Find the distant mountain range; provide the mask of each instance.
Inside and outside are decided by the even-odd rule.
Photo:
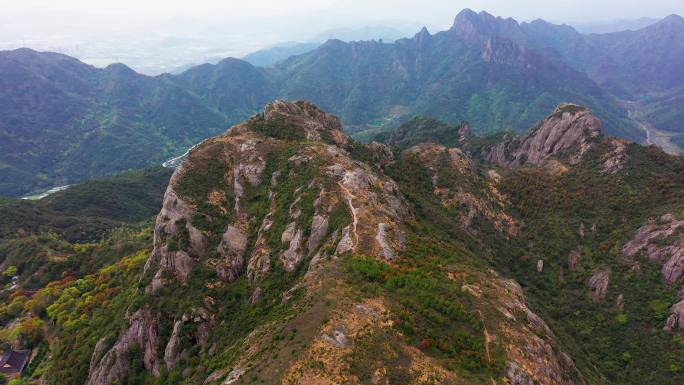
[[[277,98],[310,100],[341,117],[346,127],[359,131],[382,132],[397,123],[419,115],[454,123],[466,120],[477,134],[507,130],[522,132],[563,101],[587,105],[604,121],[604,132],[640,142],[660,140],[675,150],[684,142],[683,108],[684,88],[684,20],[675,14],[641,30],[597,35],[581,35],[574,28],[538,20],[527,24],[464,9],[449,30],[433,34],[424,29],[411,38],[400,39],[393,43],[376,41],[345,42],[333,39],[308,52],[289,58],[269,68],[255,66],[243,60],[228,58],[214,65],[202,64],[177,75],[143,76],[120,64],[98,69],[66,56],[23,49],[0,53],[0,195],[16,196],[39,189],[148,165],[179,154],[193,144],[255,113],[267,102]]]
[[[315,49],[321,45],[321,43],[315,42],[304,42],[300,43],[287,43],[263,49],[249,54],[241,59],[255,66],[266,67],[270,67],[292,56],[304,54],[309,52]]]

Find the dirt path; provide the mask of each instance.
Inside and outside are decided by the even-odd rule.
[[[357,227],[358,221],[356,209],[353,205],[353,200],[355,197],[353,193],[343,185],[342,181],[339,181],[338,184],[345,194],[347,199],[349,208],[352,213],[353,221],[352,226],[352,230],[354,238],[354,248],[358,243]]]

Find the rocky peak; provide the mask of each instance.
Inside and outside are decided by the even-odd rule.
[[[315,105],[307,101],[302,101],[290,102],[279,100],[267,105],[264,111],[264,124],[267,126],[277,127],[278,129],[296,131],[303,136],[303,139],[314,141],[331,141],[335,144],[343,147],[348,144],[349,139],[342,131],[342,124],[338,118],[323,111]]]
[[[496,36],[491,36],[485,41],[482,54],[482,60],[487,63],[497,63],[501,64],[520,63],[524,61],[524,54],[525,50],[519,45],[516,42]]]
[[[261,285],[272,280],[278,274],[285,274],[294,282],[269,301],[291,301],[293,292],[320,279],[319,270],[324,263],[349,254],[372,256],[382,260],[391,260],[404,250],[406,223],[412,219],[412,213],[396,182],[366,163],[355,159],[344,147],[334,144],[347,144],[350,139],[343,134],[339,120],[310,103],[277,101],[266,106],[264,114],[232,128],[227,134],[206,140],[188,155],[171,179],[154,230],[154,248],[146,264],[140,283],[146,289],[140,293],[150,299],[179,284],[204,293],[232,284],[243,276],[249,286],[251,305],[263,300]],[[184,328],[185,316],[179,321],[177,315],[189,312],[186,308],[144,309],[130,320],[111,349],[93,358],[87,385],[106,385],[125,377],[129,369],[128,349],[135,344],[143,348],[145,369],[158,378],[160,374],[161,357],[167,368],[176,365],[184,350],[181,344],[191,341],[200,349],[209,349],[207,336],[217,315],[213,300],[204,302],[202,313],[191,330]],[[389,148],[378,143],[365,147],[379,164],[390,162],[392,154]],[[193,280],[199,273],[216,278],[209,281]],[[165,346],[160,340],[160,335],[171,336]],[[174,323],[163,323],[163,319],[173,319]]]
[[[450,30],[456,33],[467,40],[477,39],[483,37],[499,36],[517,41],[524,41],[524,35],[517,21],[511,18],[506,18],[496,17],[486,12],[476,13],[469,9],[465,9],[456,16],[454,23]]]
[[[545,119],[534,128],[524,137],[516,140],[502,142],[484,151],[486,159],[494,163],[507,166],[514,165],[531,164],[538,165],[552,158],[560,157],[572,164],[576,164],[591,145],[592,141],[601,134],[602,122],[592,114],[587,108],[571,103],[565,103],[558,106],[550,116]]]
[[[656,25],[676,27],[684,27],[684,18],[676,14],[671,14],[663,19],[659,22],[654,25]]]
[[[464,121],[460,125],[458,131],[458,139],[459,143],[463,144],[469,141],[469,140],[471,136],[471,129],[469,123]]]
[[[426,27],[425,26],[414,36],[414,40],[420,45],[424,44],[429,41],[431,40],[432,36]]]

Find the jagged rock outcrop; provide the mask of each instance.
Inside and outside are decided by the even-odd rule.
[[[143,279],[148,296],[171,284],[189,285],[189,278],[195,269],[212,270],[222,282],[203,282],[212,286],[230,284],[246,274],[253,289],[249,300],[252,305],[259,303],[262,291],[258,284],[266,278],[275,264],[280,264],[285,274],[295,274],[301,264],[307,260],[309,273],[324,259],[350,252],[379,257],[383,260],[392,259],[403,250],[405,243],[405,222],[411,219],[412,214],[396,183],[369,165],[353,158],[347,150],[351,140],[342,132],[339,120],[307,102],[290,103],[279,101],[266,106],[264,115],[232,128],[227,135],[207,140],[190,153],[174,174],[165,195],[163,207],[156,220],[154,248],[146,264]],[[120,335],[117,344],[100,359],[94,358],[88,385],[105,385],[126,375],[128,368],[128,349],[133,342],[144,348],[145,368],[156,376],[160,373],[159,355],[168,369],[174,366],[185,347],[180,346],[185,318],[174,322],[169,330],[160,331],[158,317],[148,309],[137,312],[130,318],[128,329]],[[190,320],[197,319],[193,340],[198,344],[207,339],[213,316],[207,309],[201,308],[202,314],[189,316]],[[374,144],[367,148],[379,167],[392,161],[391,151],[384,145]],[[158,334],[171,336],[165,347],[158,347]],[[202,179],[191,179],[197,174],[207,176]],[[300,280],[290,291],[304,285]],[[291,297],[288,291],[282,295],[286,299]],[[175,309],[159,309],[169,313]]]
[[[640,253],[644,253],[648,260],[654,263],[662,264],[662,276],[665,281],[670,284],[677,282],[684,276],[684,247],[682,238],[675,235],[679,228],[684,226],[684,220],[679,220],[672,214],[666,214],[661,216],[658,220],[652,220],[647,224],[638,229],[631,240],[625,243],[622,249],[623,258],[629,263],[633,262],[634,258]]]
[[[358,340],[378,331],[398,341],[393,354],[410,356],[410,372],[420,380],[429,374],[450,382],[461,376],[407,341],[393,327],[397,314],[380,299],[369,299],[362,303],[348,303],[353,287],[339,276],[344,258],[367,258],[387,268],[404,263],[406,246],[415,246],[416,240],[408,233],[419,220],[395,181],[389,177],[391,168],[406,160],[417,160],[431,178],[434,200],[453,212],[461,210],[454,229],[475,240],[481,217],[491,222],[505,240],[519,227],[506,212],[507,197],[496,189],[502,177],[492,170],[486,178],[466,151],[432,144],[417,145],[403,152],[397,161],[387,145],[354,143],[342,132],[339,121],[308,102],[277,102],[267,106],[265,113],[232,128],[226,135],[209,139],[189,153],[172,178],[155,226],[155,243],[141,280],[144,307],[133,314],[111,350],[101,346],[93,353],[88,385],[107,385],[128,375],[131,354],[141,354],[145,369],[157,377],[173,368],[197,383],[238,383],[246,376],[259,376],[263,366],[277,367],[284,382],[309,383],[325,378],[330,383],[354,383],[343,369],[354,349],[367,349]],[[531,309],[520,286],[512,280],[503,280],[491,270],[473,274],[473,280],[453,282],[458,291],[477,298],[468,310],[439,301],[438,307],[470,326],[462,330],[485,342],[485,350],[476,342],[466,351],[482,356],[482,364],[491,365],[493,352],[503,352],[509,382],[555,385],[581,385],[585,383],[545,322]],[[231,359],[207,372],[184,367],[193,353],[199,358],[229,351]],[[283,349],[286,341],[295,339],[295,326],[304,337],[296,343],[302,350]],[[310,371],[313,357],[323,357],[325,371]],[[461,253],[460,247],[441,240],[451,256]],[[379,378],[395,369],[387,365],[376,373]],[[237,333],[242,333],[226,346],[220,345]],[[157,301],[162,295],[175,297],[173,301]]]
[[[574,250],[569,254],[568,259],[568,268],[570,271],[574,271],[577,267],[579,264],[581,260],[581,250],[578,246],[578,248]]]
[[[667,319],[665,323],[664,330],[671,331],[677,329],[684,329],[684,301],[681,301],[671,306],[673,307],[670,308],[671,314]]]
[[[142,351],[144,368],[156,376],[160,374],[160,368],[157,349],[158,345],[158,326],[149,308],[145,308],[137,311],[128,318],[129,325],[127,329],[121,333],[115,345],[93,366],[95,362],[91,362],[90,371],[86,385],[106,385],[125,377],[129,369],[129,353],[134,345]]]
[[[628,159],[627,150],[627,142],[624,140],[613,138],[609,140],[609,145],[613,147],[613,149],[605,153],[601,156],[602,166],[602,172],[606,174],[615,174],[623,169]]]
[[[608,291],[608,287],[610,280],[610,272],[606,270],[597,270],[587,281],[587,285],[590,290],[590,295],[593,300],[596,301],[602,300],[606,295]]]
[[[458,130],[458,141],[460,144],[464,144],[468,143],[472,134],[470,124],[467,122],[462,122]]]
[[[246,235],[241,230],[236,227],[229,225],[225,233],[222,235],[220,244],[218,246],[218,253],[225,258],[218,266],[218,273],[221,278],[229,282],[234,281],[242,271],[244,264],[244,257],[248,244],[248,240]]]
[[[491,340],[503,339],[507,358],[506,378],[509,384],[523,384],[536,383],[550,385],[578,385],[585,384],[584,379],[569,356],[560,350],[554,334],[542,318],[535,313],[527,302],[522,288],[513,280],[500,278],[501,277],[480,277],[480,283],[476,285],[476,290],[471,289],[470,292],[480,292],[477,303],[478,308],[483,308],[489,305],[498,310],[498,314],[492,314],[483,322],[487,326],[486,333],[492,336]]]
[[[414,158],[421,166],[426,168],[431,175],[431,180],[435,195],[439,197],[443,205],[447,207],[468,207],[461,215],[459,221],[464,229],[470,229],[472,221],[476,215],[482,215],[494,224],[497,229],[513,234],[517,228],[516,222],[504,210],[506,198],[500,194],[496,187],[497,177],[492,178],[487,184],[478,173],[470,155],[459,148],[448,148],[442,145],[431,143],[426,143],[413,146],[402,153],[402,157],[406,159]],[[494,175],[499,175],[494,171]]]
[[[148,290],[155,291],[163,285],[163,273],[167,272],[184,282],[192,268],[196,258],[203,254],[207,246],[207,240],[205,234],[192,225],[191,219],[195,212],[191,205],[178,196],[174,190],[171,183],[166,191],[161,211],[157,217],[154,232],[154,249],[150,258],[145,266],[145,272],[149,271],[153,264],[158,266]],[[178,246],[179,240],[185,244],[181,250]],[[174,176],[183,170],[179,168]]]
[[[331,139],[333,144],[344,148],[349,144],[350,138],[343,133],[341,123],[338,118],[330,114],[326,113],[312,103],[301,101],[292,103],[283,101],[276,101],[266,106],[264,113],[264,119],[266,124],[272,124],[289,129],[295,128],[304,132],[304,136],[306,140],[319,141],[326,139]]]
[[[600,134],[602,125],[600,120],[594,116],[587,108],[573,104],[560,104],[553,113],[523,137],[518,139],[509,139],[483,150],[482,155],[487,161],[504,166],[521,165],[526,164],[539,165],[552,158],[560,158],[572,164],[577,163],[595,140]]]

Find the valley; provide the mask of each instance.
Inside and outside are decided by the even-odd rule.
[[[684,162],[653,146],[647,147],[602,135],[602,122],[584,107],[563,103],[524,136],[477,137],[465,124],[454,126],[424,118],[396,128],[389,141],[396,145],[358,143],[343,133],[340,120],[307,101],[268,103],[263,112],[194,147],[174,170],[157,168],[75,186],[38,201],[3,201],[0,252],[8,255],[3,268],[17,277],[0,293],[7,301],[0,311],[2,341],[45,352],[25,376],[27,383],[40,380],[49,384],[240,384],[259,383],[526,384],[677,384],[677,368],[684,367],[681,334],[682,237],[684,211]],[[36,251],[24,255],[17,243]]]
[[[15,196],[160,163],[257,112],[265,104],[276,99],[309,100],[340,116],[349,131],[361,140],[371,140],[414,116],[426,116],[453,124],[467,120],[475,133],[488,134],[506,130],[521,133],[544,117],[543,112],[565,101],[589,106],[604,122],[606,133],[643,144],[647,132],[657,131],[657,141],[673,152],[680,143],[680,89],[684,83],[678,62],[683,54],[684,20],[673,15],[638,31],[600,35],[583,35],[571,28],[539,20],[528,23],[465,10],[458,14],[450,28],[433,34],[424,28],[413,36],[390,43],[378,41],[344,41],[332,39],[310,50],[262,68],[240,59],[226,58],[215,63],[198,65],[174,75],[144,76],[119,63],[100,69],[64,55],[23,49],[0,52],[0,95],[4,107],[0,112],[0,196]],[[617,100],[639,100],[649,95],[664,95],[648,99],[645,113],[654,128],[647,129],[629,117],[629,110]],[[631,65],[619,66],[619,57],[624,57]],[[670,141],[663,132],[670,130],[675,136]],[[644,73],[634,73],[635,68],[644,68]],[[382,127],[368,127],[381,121]]]
[[[613,25],[635,25],[634,29],[591,34],[542,20],[522,21],[464,9],[441,31],[432,33],[425,27],[411,37],[382,40],[330,39],[321,43],[276,46],[239,59],[230,57],[156,76],[143,75],[120,63],[98,68],[65,55],[26,48],[0,52],[0,385],[681,385],[684,372],[684,58],[684,19],[676,15]],[[335,30],[347,36],[380,32],[398,37],[398,31],[380,27]],[[289,2],[276,19],[297,13]]]
[[[681,134],[674,132],[670,132],[658,129],[645,120],[643,109],[639,102],[631,101],[625,102],[628,109],[629,118],[635,121],[643,129],[646,134],[645,144],[658,146],[668,153],[675,155],[680,155],[684,152],[681,147],[672,141],[672,139]]]

